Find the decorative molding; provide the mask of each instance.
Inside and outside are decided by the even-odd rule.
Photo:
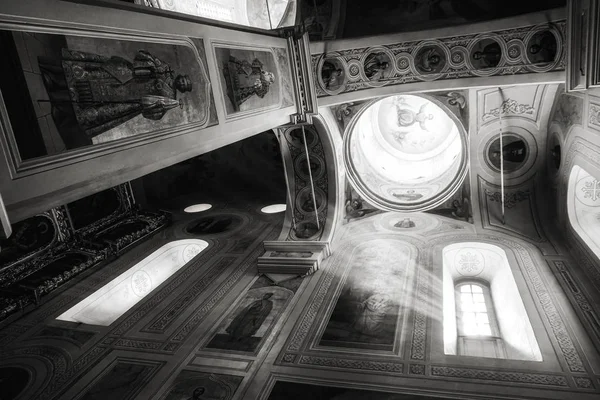
[[[357,370],[355,369],[372,371],[396,373],[403,373],[403,364],[401,363],[364,360],[334,358],[330,357],[308,356],[301,356],[299,360],[299,364],[308,365],[321,366],[335,368]]]
[[[214,264],[211,269],[206,272],[192,287],[186,290],[162,312],[158,315],[144,328],[140,331],[155,333],[163,333],[174,321],[192,302],[196,300],[201,293],[205,291],[207,287],[238,258],[232,257],[224,257]]]
[[[505,99],[500,106],[500,107],[492,109],[488,113],[483,114],[482,119],[483,121],[487,121],[494,118],[498,118],[500,115],[504,116],[526,114],[532,115],[536,111],[534,107],[528,104],[523,104],[519,103],[515,100],[511,99]]]
[[[410,364],[409,369],[409,373],[415,375],[425,375],[426,367],[425,365],[421,364]]]
[[[568,387],[568,380],[563,376],[557,375],[530,373],[494,371],[465,368],[442,366],[431,366],[431,375],[435,376],[467,379],[491,381],[499,381],[515,383],[522,383],[540,385]]]
[[[504,194],[504,203],[506,208],[510,209],[516,206],[518,203],[529,199],[530,195],[529,190],[522,191],[518,191],[510,192]],[[493,192],[484,187],[484,191],[489,201],[496,202],[502,202],[502,197],[500,192]]]
[[[321,54],[312,54],[312,69],[317,87],[317,95],[321,97],[385,86],[417,82],[453,79],[536,73],[566,70],[566,54],[564,42],[567,21],[561,20],[545,24],[502,30],[494,32],[485,32],[459,36],[398,43],[368,48],[358,48]],[[533,37],[547,31],[556,41],[556,56],[552,62],[530,62],[527,49]],[[470,55],[475,47],[495,43],[500,52],[494,66],[484,66],[488,62],[477,61]],[[328,85],[321,72],[326,60],[342,72],[333,86]],[[372,65],[374,57],[380,63],[387,62],[389,67],[383,69],[379,68],[375,74],[365,72],[365,64],[368,59]],[[431,53],[439,59],[433,64],[429,62]]]

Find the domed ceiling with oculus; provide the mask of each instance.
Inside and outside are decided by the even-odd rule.
[[[344,160],[352,186],[368,201],[374,205],[386,210],[413,211],[423,211],[436,207],[450,197],[462,184],[467,172],[467,159],[466,134],[460,122],[440,103],[424,96],[408,95],[397,95],[375,101],[366,107],[359,113],[348,127],[349,131],[344,140]]]

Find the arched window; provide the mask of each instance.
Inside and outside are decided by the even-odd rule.
[[[495,314],[489,287],[477,282],[461,282],[456,287],[456,294],[455,294],[457,310],[458,350],[459,355],[475,356],[499,358],[506,358],[504,347]]]
[[[482,357],[534,361],[542,361],[542,355],[505,250],[492,244],[477,242],[463,242],[447,245],[443,251],[443,320],[444,354],[450,355]]]
[[[600,181],[594,176],[580,166],[574,165],[569,176],[568,187],[567,202],[568,216],[570,223],[574,230],[596,256],[600,259]]]

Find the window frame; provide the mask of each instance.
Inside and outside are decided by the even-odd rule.
[[[489,284],[482,280],[469,279],[467,280],[461,280],[454,283],[457,327],[457,337],[466,337],[472,339],[482,338],[483,339],[492,339],[490,338],[502,339],[502,336],[497,319],[493,300]],[[480,287],[483,295],[491,333],[490,335],[476,335],[466,334],[464,331],[462,321],[462,311],[460,310],[461,300],[461,293],[460,288],[466,285],[474,285]]]

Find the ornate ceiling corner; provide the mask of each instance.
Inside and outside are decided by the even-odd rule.
[[[518,185],[506,187],[504,195],[504,220],[502,216],[502,196],[500,186],[487,181],[482,177],[478,175],[478,185],[481,215],[484,228],[507,233],[531,241],[537,244],[544,243],[544,252],[548,251],[547,247],[552,246],[547,240],[541,226],[536,210],[534,177]],[[551,252],[556,252],[552,247]]]

